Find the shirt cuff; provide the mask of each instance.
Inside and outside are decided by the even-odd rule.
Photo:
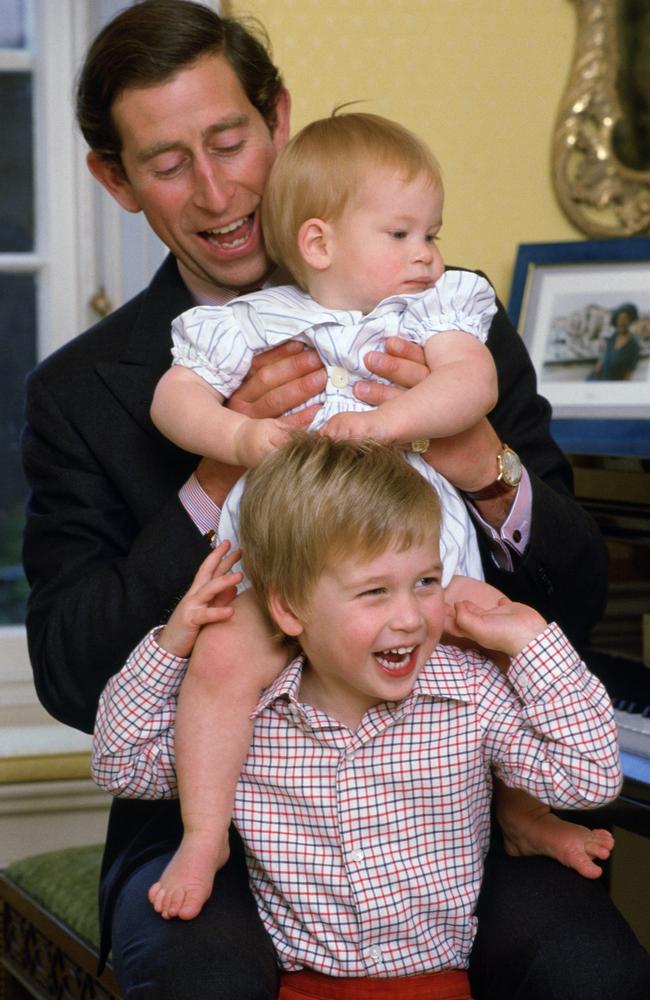
[[[153,691],[168,697],[176,695],[179,689],[190,658],[181,657],[169,652],[159,645],[158,638],[164,627],[159,625],[148,633],[129,659],[134,660],[134,664],[137,669],[137,681],[142,689]]]
[[[550,689],[558,685],[572,690],[587,670],[578,654],[558,625],[553,622],[548,625],[512,659],[508,672],[508,677],[521,699],[529,703],[546,696]]]
[[[178,493],[179,500],[190,518],[203,536],[218,530],[221,511],[208,494],[202,488],[195,473],[193,473],[180,489]]]
[[[522,477],[506,520],[498,531],[486,522],[471,501],[467,501],[472,517],[489,540],[492,559],[499,569],[510,572],[514,570],[513,553],[523,557],[530,538],[532,514],[532,487],[526,468],[522,472]]]

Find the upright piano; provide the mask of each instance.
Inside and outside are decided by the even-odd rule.
[[[570,454],[577,498],[596,520],[605,538],[609,552],[608,603],[603,620],[594,630],[585,658],[590,668],[604,683],[613,699],[619,731],[625,780],[621,798],[611,807],[606,807],[612,823],[650,837],[650,458]]]

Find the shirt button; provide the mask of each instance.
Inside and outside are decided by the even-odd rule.
[[[516,528],[513,532],[513,539],[516,543],[520,542],[522,537],[521,532],[517,529]]]
[[[364,852],[359,849],[353,849],[349,854],[349,860],[353,862],[359,862],[363,861],[364,857]]]
[[[373,960],[378,960],[381,956],[382,952],[380,946],[372,946],[368,951],[368,957]]]
[[[337,366],[332,368],[331,373],[331,383],[337,388],[345,388],[349,383],[349,374],[347,370],[341,367]]]

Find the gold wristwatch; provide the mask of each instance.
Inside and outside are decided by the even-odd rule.
[[[522,476],[523,467],[518,455],[505,443],[497,457],[498,474],[496,480],[487,486],[475,492],[465,492],[465,496],[472,500],[485,500],[495,498],[518,486]]]

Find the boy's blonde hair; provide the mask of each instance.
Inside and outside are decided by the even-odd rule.
[[[424,142],[406,128],[391,120],[369,113],[338,113],[313,122],[298,132],[276,158],[262,200],[262,226],[266,248],[271,258],[286,269],[301,288],[306,289],[307,268],[298,248],[298,234],[301,226],[309,217],[331,222],[338,218],[359,189],[369,170],[380,168],[399,173],[407,183],[423,173],[429,178],[434,189],[443,184],[437,160]]]
[[[433,539],[437,541],[440,522],[440,502],[434,489],[403,457],[397,449],[371,441],[334,440],[305,432],[295,432],[286,446],[268,455],[258,467],[248,473],[240,509],[240,541],[244,566],[263,606],[268,610],[269,594],[277,594],[298,616],[309,612],[313,589],[326,567],[336,560],[353,557],[372,558],[393,547],[400,551]]]

